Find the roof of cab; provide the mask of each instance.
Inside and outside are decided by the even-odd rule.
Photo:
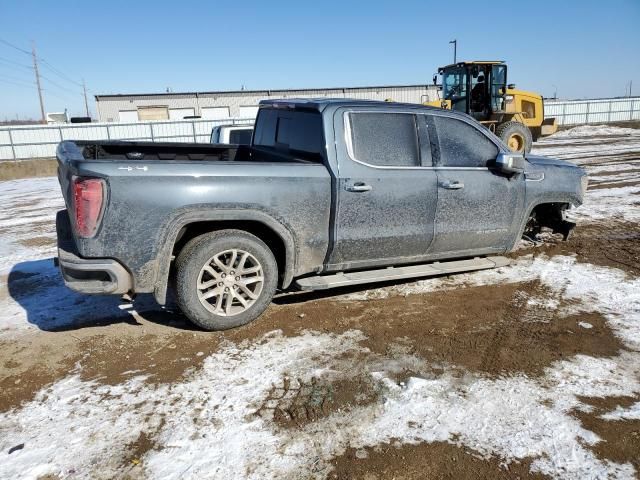
[[[387,101],[370,100],[339,98],[287,98],[285,99],[269,99],[260,101],[260,107],[269,107],[295,109],[317,110],[321,112],[329,106],[351,107],[383,105],[386,107],[410,108],[431,110],[438,108],[418,104]]]

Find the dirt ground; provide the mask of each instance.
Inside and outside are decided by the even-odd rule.
[[[393,358],[408,354],[425,360],[430,367],[405,365],[394,372],[394,381],[403,386],[411,378],[434,378],[453,365],[453,376],[477,375],[491,380],[517,376],[534,379],[543,377],[553,363],[581,355],[598,358],[613,358],[629,350],[602,312],[572,309],[577,300],[560,298],[551,307],[542,301],[555,295],[537,279],[522,282],[476,285],[407,295],[394,294],[383,297],[360,298],[370,286],[322,293],[280,294],[262,318],[243,328],[217,333],[200,332],[170,307],[163,310],[142,297],[129,306],[123,301],[123,309],[103,310],[100,306],[72,324],[0,337],[0,412],[9,412],[33,400],[41,391],[72,372],[103,385],[116,385],[143,373],[148,384],[169,384],[182,381],[202,367],[204,361],[227,344],[245,345],[259,341],[270,332],[280,329],[285,337],[297,337],[310,329],[316,332],[336,334],[357,330],[365,334],[360,344],[369,354],[349,356],[354,374],[349,378],[284,378],[254,410],[255,415],[272,420],[280,431],[302,431],[334,414],[384,404],[386,393],[358,369],[374,356]],[[539,473],[531,473],[531,458],[509,463],[496,456],[487,458],[452,438],[445,442],[415,443],[390,442],[373,447],[351,448],[333,459],[325,477],[336,479],[372,479],[547,478]],[[575,256],[579,262],[622,270],[630,278],[640,277],[640,229],[638,223],[617,219],[606,222],[582,222],[567,242],[552,238],[537,245],[528,245],[511,254],[514,260],[525,257]],[[570,412],[584,428],[596,433],[603,441],[586,446],[599,460],[629,463],[640,472],[640,420],[606,421],[600,415],[618,407],[627,407],[640,400],[640,396],[599,398],[581,398],[592,410]],[[121,473],[124,478],[139,478],[139,463],[146,453],[161,448],[155,436],[141,433],[137,440],[127,446]],[[14,274],[6,279],[12,298],[35,297],[50,286],[27,273]],[[51,236],[38,234],[24,240],[26,247],[40,248],[53,240]],[[624,180],[618,186],[637,186],[640,182]],[[624,156],[626,162],[638,161],[637,157]],[[392,289],[402,284],[384,284]]]

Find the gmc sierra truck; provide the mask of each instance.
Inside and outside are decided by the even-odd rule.
[[[57,213],[58,261],[65,283],[75,291],[98,294],[153,293],[160,305],[166,303],[168,284],[173,286],[178,305],[191,321],[204,329],[217,330],[243,325],[257,318],[267,307],[276,291],[294,288],[312,290],[489,268],[509,263],[501,254],[512,250],[522,236],[546,225],[566,237],[574,225],[565,219],[565,209],[582,204],[587,185],[585,170],[563,161],[512,153],[495,135],[465,114],[417,105],[340,99],[302,100],[268,100],[261,102],[251,145],[225,145],[97,141],[63,141],[57,149],[58,175],[67,209]]]

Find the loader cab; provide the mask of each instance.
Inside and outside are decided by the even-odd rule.
[[[451,109],[466,113],[481,121],[489,120],[493,114],[504,111],[504,99],[507,88],[507,66],[503,62],[493,61],[485,62],[461,62],[440,68],[439,72],[442,76],[443,99],[451,102]]]

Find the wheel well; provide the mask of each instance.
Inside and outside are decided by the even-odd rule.
[[[279,284],[281,284],[284,276],[286,265],[286,248],[284,242],[280,236],[268,226],[258,221],[245,220],[239,221],[228,221],[204,221],[194,222],[184,226],[177,235],[175,243],[173,247],[172,256],[177,256],[185,245],[191,240],[196,237],[209,232],[230,229],[235,229],[244,231],[254,235],[263,241],[273,253],[277,263],[278,267]]]
[[[537,205],[531,212],[527,221],[524,234],[530,236],[540,232],[541,227],[548,227],[552,229],[554,233],[562,233],[566,239],[573,228],[575,224],[564,219],[564,212],[570,207],[570,203],[558,202],[546,203]]]

